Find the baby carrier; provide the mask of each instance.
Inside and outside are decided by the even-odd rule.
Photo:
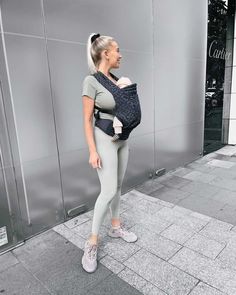
[[[113,95],[116,104],[114,109],[110,110],[100,108],[96,106],[94,108],[98,110],[94,115],[95,119],[95,126],[99,127],[102,130],[107,134],[113,137],[112,141],[115,141],[117,139],[126,140],[129,136],[132,130],[140,124],[141,120],[141,111],[138,94],[137,93],[137,83],[130,84],[122,88],[120,88],[114,83],[104,74],[100,71],[98,71],[92,75]],[[113,126],[113,120],[100,118],[99,112],[102,112],[114,115],[123,125],[122,129],[122,133],[116,135]],[[111,75],[116,81],[119,80],[114,74],[110,73]]]

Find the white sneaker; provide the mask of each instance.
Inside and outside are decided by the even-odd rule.
[[[133,242],[137,241],[138,238],[135,233],[132,232],[125,229],[124,225],[121,224],[119,228],[113,228],[112,226],[108,233],[109,236],[115,238],[121,238],[127,242]]]
[[[82,259],[82,265],[85,271],[91,273],[95,271],[97,267],[97,245],[91,245],[89,241],[90,240],[86,240],[84,248],[84,253]]]

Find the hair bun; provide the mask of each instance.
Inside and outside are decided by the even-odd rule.
[[[99,36],[100,38],[100,36],[99,32],[98,34],[94,34],[91,39],[91,45]]]

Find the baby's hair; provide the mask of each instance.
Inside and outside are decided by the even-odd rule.
[[[110,46],[112,41],[115,41],[113,37],[101,35],[94,40],[92,44],[91,42],[91,38],[97,33],[92,33],[91,35],[90,33],[87,43],[87,57],[88,67],[90,74],[93,74],[97,72],[97,68],[99,65],[101,58],[101,52],[106,49]]]

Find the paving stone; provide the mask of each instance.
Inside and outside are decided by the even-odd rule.
[[[71,219],[66,222],[62,223],[69,228],[72,228],[85,222],[89,220],[89,219],[86,215],[82,214],[80,215],[75,217]]]
[[[195,231],[191,231],[184,228],[175,224],[172,224],[171,226],[166,229],[162,232],[161,231],[161,236],[165,237],[173,241],[182,245],[192,236],[195,234]]]
[[[209,229],[214,231],[218,231],[222,232],[222,233],[226,231],[228,232],[232,229],[233,225],[226,222],[224,222],[220,220],[215,219],[211,219],[211,221],[207,224],[206,229]]]
[[[214,175],[210,175],[212,174],[205,173],[198,171],[193,171],[183,176],[183,178],[188,179],[193,181],[197,181],[205,183],[209,183],[211,181],[215,178],[217,177]]]
[[[194,278],[186,273],[173,266],[154,255],[150,253],[144,249],[141,249],[126,261],[123,263],[128,267],[145,279],[157,287],[165,292],[170,295],[174,295],[178,294],[180,295],[189,293],[191,289],[195,286],[198,280]],[[141,263],[142,267],[139,267]]]
[[[26,241],[23,247],[19,247],[13,250],[17,258],[25,267],[30,272],[53,294],[68,294],[72,295],[76,294],[86,294],[85,289],[89,286],[94,286],[111,274],[112,273],[99,262],[97,271],[94,273],[89,275],[82,267],[81,262],[83,251],[76,247],[71,243],[60,235],[52,230],[50,230],[31,239]],[[30,294],[32,294],[32,287]]]
[[[198,282],[200,283],[191,291],[189,295],[226,295],[226,293],[224,293],[206,284],[202,282]]]
[[[170,173],[173,175],[181,177],[182,176],[183,176],[192,171],[193,170],[185,167],[178,167],[178,168],[174,170],[169,172]]]
[[[88,216],[87,217],[90,219],[92,219],[93,218],[94,210],[93,208],[92,210],[88,211],[82,215]]]
[[[190,216],[192,216],[206,221],[210,221],[212,218],[212,217],[202,214],[198,212],[193,212],[193,210],[191,214],[190,212]]]
[[[213,152],[211,153],[210,153],[206,155],[205,155],[201,158],[198,160],[197,161],[201,160],[202,159],[208,159],[219,158],[217,157],[222,155],[215,153],[217,152]]]
[[[172,177],[168,179],[160,181],[162,182],[160,183],[168,187],[175,188],[179,188],[191,182],[192,181],[187,180],[182,177],[176,176],[177,175],[172,175]]]
[[[124,265],[113,258],[111,256],[107,255],[103,257],[100,261],[101,263],[114,273],[116,274],[122,271],[125,267]]]
[[[145,199],[142,199],[140,200],[134,204],[133,208],[136,208],[140,210],[146,212],[144,213],[149,214],[153,215],[156,212],[162,208],[164,207],[160,205],[158,205],[158,204]]]
[[[139,225],[137,225],[132,228],[132,231],[136,233],[138,237],[137,244],[139,246],[145,249],[161,258],[165,260],[167,260],[175,254],[181,247],[182,246],[168,239],[153,232],[152,232],[145,228]]]
[[[211,185],[207,183],[203,183],[196,181],[193,182],[184,186],[180,188],[180,190],[191,193],[198,193],[196,194],[204,197],[206,196],[209,197],[213,195],[221,189],[213,185]]]
[[[236,177],[235,173],[236,172],[228,169],[222,168],[217,168],[216,166],[214,170],[213,168],[213,170],[209,172],[209,174],[222,177],[229,179],[231,179],[231,180],[235,178]]]
[[[209,161],[208,155],[210,154],[207,155],[202,157],[200,157],[197,159],[187,164],[186,166],[190,165],[189,164],[197,162],[197,163],[204,164],[208,161]]]
[[[231,156],[235,154],[236,152],[236,147],[234,145],[230,146],[232,145],[228,145],[216,151],[215,152],[215,153],[225,155]]]
[[[220,188],[216,193],[210,196],[207,197],[216,201],[218,201],[224,204],[231,203],[236,204],[236,192],[233,192],[229,190]],[[233,194],[235,194],[235,198],[234,199]]]
[[[182,190],[171,188],[170,188],[166,186],[150,194],[151,196],[156,197],[164,201],[170,202],[176,204],[174,203],[178,203],[181,200],[187,197],[187,196],[191,194],[187,192]]]
[[[136,186],[135,187],[136,190],[144,193],[149,194],[154,191],[164,186],[161,183],[157,182],[153,179],[150,180],[146,181],[140,185]]]
[[[148,220],[150,216],[143,211],[138,209],[139,208],[133,208],[131,209],[126,211],[121,214],[120,215],[121,220],[122,220],[126,219],[129,225],[130,225],[129,228],[137,223],[141,222],[141,220]]]
[[[88,239],[91,233],[92,227],[92,220],[89,220],[73,228],[72,229],[73,234],[75,233],[82,237],[82,238],[87,239]],[[100,238],[102,238],[106,237],[108,232],[108,228],[106,226],[102,225],[100,227],[99,234]]]
[[[141,291],[143,295],[167,295],[167,293],[164,293],[166,292],[160,290],[160,289],[156,287],[152,284],[149,282],[148,281],[144,287],[143,287]]]
[[[141,198],[142,196],[142,199],[149,200],[147,201],[153,202],[161,206],[168,207],[170,208],[175,206],[175,204],[165,201],[162,200],[158,198],[158,191],[157,189],[154,193],[150,193],[150,195],[147,195],[138,191],[134,190],[132,190],[136,193],[134,194],[138,194]],[[163,184],[160,188],[166,190],[166,188]],[[162,191],[161,189],[160,193]]]
[[[236,232],[236,225],[232,227],[231,230],[234,232]]]
[[[227,268],[232,269],[235,271],[236,271],[236,243],[232,244],[228,243],[226,246],[216,259],[217,262],[223,267]]]
[[[184,247],[180,251],[175,254],[168,262],[172,264],[180,269],[201,280],[215,288],[219,290],[228,294],[236,294],[236,273],[235,271],[220,267],[220,265],[215,261],[201,255],[196,252]]]
[[[160,219],[163,219],[172,223],[173,223],[179,218],[185,216],[182,212],[178,212],[177,210],[173,211],[172,208],[163,207],[163,208],[158,211],[154,214],[153,213],[153,217],[156,217]]]
[[[139,191],[135,190],[137,191],[129,191],[128,193],[121,195],[121,201],[122,199],[125,203],[126,201],[126,204],[131,206],[132,207],[134,203],[138,202],[141,198],[142,200],[142,196],[140,196],[137,192]]]
[[[151,194],[152,195],[147,195],[143,193],[136,191],[138,195],[142,197],[142,199],[149,200],[147,201],[153,202],[159,205],[164,207],[168,207],[170,208],[176,206],[173,203],[167,202],[160,199],[156,196]],[[166,189],[166,187],[162,185],[162,188],[165,189]],[[155,191],[155,192],[159,192],[157,191],[159,190]],[[179,193],[181,192],[176,191]]]
[[[227,179],[226,180],[223,176],[221,177],[217,177],[210,181],[209,184],[211,184],[220,188],[222,188],[227,189],[232,191],[236,191],[236,182],[235,180]]]
[[[0,293],[5,294],[30,295],[34,294],[37,295],[48,295],[52,294],[31,274],[25,269],[21,263],[18,263],[13,265],[7,269],[3,272],[0,273]]]
[[[118,275],[121,279],[125,281],[136,289],[140,291],[142,291],[142,289],[146,284],[148,282],[131,270],[129,268],[125,267],[125,269],[121,271]]]
[[[226,244],[222,244],[214,240],[208,238],[197,233],[184,243],[184,247],[185,246],[195,251],[212,259],[215,259],[220,252],[224,249],[225,245]]]
[[[107,254],[115,259],[120,262],[122,262],[126,260],[132,255],[140,249],[140,246],[138,246],[137,242],[133,243],[128,243],[121,239],[122,238],[117,238],[105,237],[100,243],[100,250],[104,251]]]
[[[63,224],[62,222],[61,224],[57,225],[52,228],[54,231],[58,233],[65,238],[68,238],[74,234],[74,232]]]
[[[197,217],[192,216],[188,215],[190,216],[181,217],[177,219],[174,223],[178,225],[186,228],[187,229],[198,232],[200,230],[208,223],[208,221],[201,219],[195,218]]]
[[[234,155],[222,155],[222,158],[220,159],[227,161],[231,161],[235,162],[236,158],[236,154],[232,154]]]
[[[191,195],[184,199],[179,202],[178,201],[178,205],[198,212],[209,216],[215,217],[217,213],[220,209],[224,207],[225,204],[221,202],[205,197],[200,196],[195,193],[191,194]]]
[[[225,244],[232,240],[235,235],[231,230],[231,229],[233,226],[233,225],[216,219],[212,219],[204,228],[199,231],[199,234],[203,235],[209,238]]]
[[[90,288],[87,292],[87,295],[100,295],[98,294],[105,295],[118,295],[122,294],[127,295],[142,295],[142,293],[137,290],[126,282],[118,277],[114,274],[113,274],[108,277],[102,282],[94,287]]]
[[[158,204],[159,204],[165,207],[171,208],[175,206],[175,204],[162,200],[159,200]]]
[[[137,227],[140,226],[141,226],[146,229],[152,232],[159,234],[164,230],[169,227],[172,223],[173,222],[167,221],[165,220],[156,216],[149,216],[149,217],[141,219],[136,223]]]
[[[186,166],[192,170],[201,172],[205,173],[209,173],[214,170],[216,169],[216,167],[208,165],[207,166],[207,162],[210,160],[206,160],[204,163],[204,164],[196,162],[191,163]],[[189,172],[191,172],[190,170]]]
[[[160,219],[162,218],[168,221],[183,227],[189,230],[195,231],[197,232],[201,229],[206,225],[208,221],[201,219],[199,219],[193,216],[187,215],[185,215],[179,212],[174,211],[170,208],[163,208],[157,212],[153,216],[159,217]]]
[[[230,168],[236,165],[236,164],[232,162],[226,161],[215,159],[212,160],[207,163],[207,165],[210,165],[223,168]]]
[[[173,207],[174,205],[174,204],[161,200],[158,198],[154,196],[148,195],[134,190],[136,195],[136,192],[138,196],[142,197],[142,199],[146,200],[159,205],[161,206],[168,207]],[[162,187],[163,188],[164,188],[163,184]]]
[[[228,205],[230,204],[225,204],[223,208],[218,211],[215,216],[216,218],[232,224],[236,224],[236,206]]]
[[[13,252],[9,252],[5,253],[1,255],[0,256],[0,272],[4,271],[5,270],[11,266],[16,264],[19,263],[19,262],[16,257],[11,253]]]
[[[67,238],[67,239],[77,247],[83,250],[84,250],[84,246],[86,239],[82,238],[82,237],[75,233],[73,235]]]
[[[176,205],[171,209],[174,211],[180,212],[181,214],[186,215],[191,215],[189,214],[193,213],[193,211],[189,209],[187,209],[183,207]]]

